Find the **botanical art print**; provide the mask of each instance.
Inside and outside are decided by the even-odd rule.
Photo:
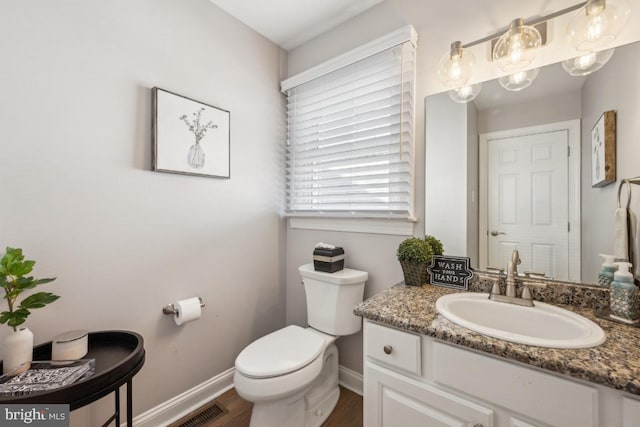
[[[606,111],[599,119],[592,129],[591,133],[592,187],[601,187],[616,181],[615,154],[616,124],[616,115],[615,111]]]
[[[230,150],[230,112],[157,88],[153,88],[153,105],[154,109],[153,118],[154,137],[153,150],[153,169],[157,171],[191,175],[224,178],[230,178],[229,154]]]

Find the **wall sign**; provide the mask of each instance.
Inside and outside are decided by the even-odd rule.
[[[468,280],[473,276],[473,270],[470,266],[470,258],[466,257],[442,256],[437,255],[432,258],[431,264],[428,268],[430,275],[430,283],[434,285],[457,289],[468,290]]]

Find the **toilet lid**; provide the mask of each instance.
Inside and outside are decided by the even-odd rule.
[[[235,362],[235,367],[244,375],[255,378],[265,378],[283,375],[300,369],[307,365],[317,358],[323,350],[325,340],[320,335],[295,325],[291,325],[267,335],[253,342],[240,353]]]

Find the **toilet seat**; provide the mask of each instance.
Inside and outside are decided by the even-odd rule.
[[[245,348],[238,356],[235,362],[236,369],[244,376],[250,378],[270,378],[282,376],[299,370],[312,363],[324,350],[326,341],[322,336],[309,330],[295,325],[291,325],[267,335],[255,341]]]

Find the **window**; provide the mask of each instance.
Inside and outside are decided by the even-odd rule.
[[[414,208],[414,136],[415,32],[408,27],[336,59],[285,81],[282,85],[288,101],[288,137],[287,144],[286,215],[296,217],[385,218],[412,220]]]

